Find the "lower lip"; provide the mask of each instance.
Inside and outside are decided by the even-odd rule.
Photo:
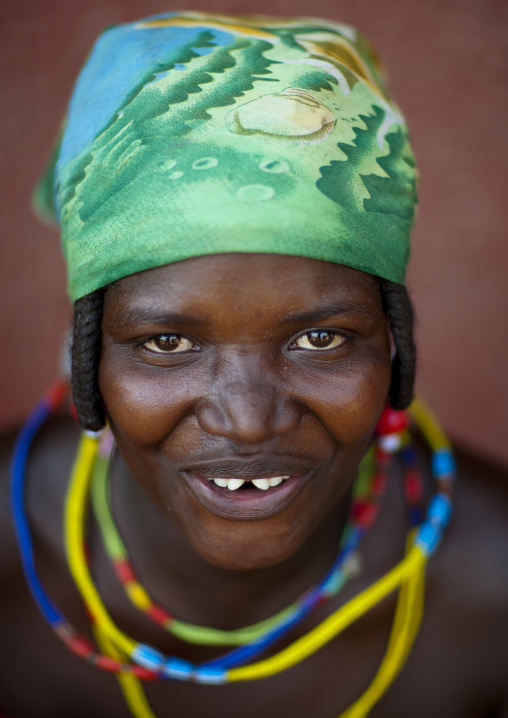
[[[213,481],[191,474],[186,474],[187,482],[195,496],[206,509],[220,518],[239,521],[264,519],[283,511],[297,497],[308,482],[313,471],[300,476],[293,476],[280,484],[265,491],[257,488],[231,490],[217,486]]]

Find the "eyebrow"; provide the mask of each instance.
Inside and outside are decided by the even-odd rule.
[[[292,313],[281,319],[281,323],[305,323],[322,320],[335,316],[346,315],[362,319],[372,319],[373,313],[363,304],[350,301],[343,301],[329,304],[307,312],[299,313]]]
[[[155,308],[134,308],[127,312],[125,316],[115,322],[115,326],[129,329],[136,328],[146,324],[177,327],[202,326],[206,323],[204,319],[191,315],[179,313],[158,312]]]

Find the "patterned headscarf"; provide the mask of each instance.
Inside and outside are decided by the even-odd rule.
[[[347,25],[306,18],[237,17],[189,12],[166,14],[108,29],[100,36],[75,86],[55,162],[50,171],[53,199],[51,203],[60,224],[69,277],[69,293],[73,300],[132,273],[196,256],[229,252],[262,252],[302,256],[344,264],[403,284],[416,201],[416,170],[403,117],[388,96],[380,65],[364,37]],[[45,183],[39,193],[39,209],[44,203]]]

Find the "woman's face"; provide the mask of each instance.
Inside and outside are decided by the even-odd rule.
[[[139,273],[118,281],[107,291],[104,308],[102,351],[99,376],[101,392],[120,451],[136,479],[183,532],[200,555],[215,565],[232,569],[260,568],[281,562],[297,550],[346,493],[351,484],[387,398],[391,372],[389,333],[376,280],[365,273],[340,265],[297,257],[259,254],[228,254],[195,258]]]

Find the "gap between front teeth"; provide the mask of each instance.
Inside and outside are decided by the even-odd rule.
[[[262,490],[267,490],[271,487],[279,485],[282,481],[290,478],[289,474],[288,476],[280,476],[268,478],[251,479],[251,483],[258,488]],[[233,491],[241,487],[246,481],[238,478],[225,479],[227,478],[218,478],[216,479],[210,478],[214,483],[223,488],[227,488],[232,491]]]

